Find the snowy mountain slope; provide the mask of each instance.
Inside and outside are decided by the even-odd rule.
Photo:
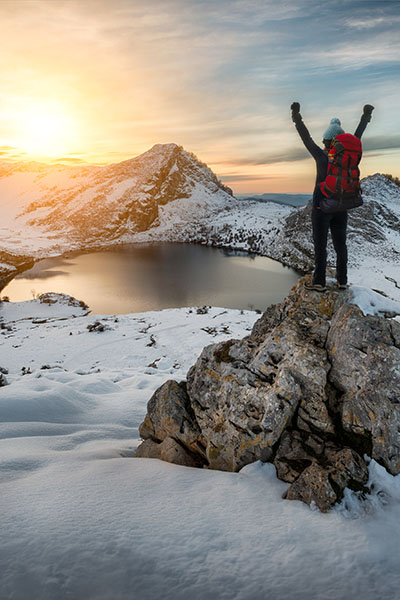
[[[394,298],[400,299],[400,188],[381,174],[376,174],[362,180],[363,206],[349,212],[348,231],[348,249],[350,278],[353,283],[364,285],[367,281],[371,287],[376,287]],[[281,237],[281,252],[292,266],[301,270],[311,269],[313,264],[313,248],[311,234],[311,206],[292,213],[286,221]],[[331,266],[334,266],[335,255],[331,241],[329,241],[328,248]]]
[[[2,221],[0,231],[0,249],[18,253],[55,252],[73,247],[85,247],[95,244],[105,244],[122,236],[147,229],[158,215],[158,207],[178,198],[190,198],[198,193],[205,199],[210,198],[227,203],[232,200],[231,190],[222,184],[207,166],[176,144],[157,144],[140,156],[119,163],[102,166],[86,166],[82,167],[58,165],[51,166],[35,163],[3,163],[0,168],[0,192],[2,212]]]
[[[310,198],[310,194],[267,193],[258,195],[256,194],[236,194],[236,197],[242,200],[254,200],[260,202],[270,202],[294,207],[298,207],[305,206],[308,202]]]

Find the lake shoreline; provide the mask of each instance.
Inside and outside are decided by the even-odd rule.
[[[300,275],[298,271],[271,258],[239,248],[189,243],[151,240],[127,244],[115,244],[82,250],[75,249],[53,256],[37,257],[30,269],[21,270],[13,276],[3,288],[3,294],[13,302],[24,301],[46,292],[65,293],[84,300],[94,312],[120,314],[145,310],[158,310],[175,307],[213,305],[239,309],[256,308],[263,311],[267,305],[281,301]]]
[[[113,242],[109,244],[97,244],[80,248],[65,251],[59,254],[55,254],[27,257],[24,255],[14,255],[16,260],[23,259],[26,261],[20,266],[16,266],[16,270],[0,276],[0,294],[7,285],[20,274],[31,269],[39,262],[46,259],[66,259],[80,255],[119,249],[122,247],[137,246],[156,246],[160,244],[180,245],[185,244],[204,246],[234,252],[232,253],[240,252],[247,256],[259,256],[271,259],[279,263],[284,267],[292,270],[298,273],[299,277],[305,274],[306,272],[292,266],[288,261],[278,260],[274,257],[270,255],[255,251],[249,251],[245,248],[235,247],[229,244],[219,243],[204,243],[200,241],[194,242],[179,240],[174,241],[154,240],[149,241]],[[0,263],[2,254],[0,250]]]

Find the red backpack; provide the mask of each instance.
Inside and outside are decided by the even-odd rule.
[[[324,196],[320,202],[320,207],[323,212],[329,213],[342,211],[351,209],[362,205],[363,201],[361,197],[360,186],[360,174],[358,166],[362,156],[362,148],[360,139],[348,133],[343,133],[334,137],[328,155],[328,167],[326,180],[320,183],[320,188]]]

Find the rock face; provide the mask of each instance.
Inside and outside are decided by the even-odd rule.
[[[138,449],[137,456],[157,457],[180,464],[232,471],[237,471],[247,464],[257,460],[274,462],[279,478],[291,484],[286,497],[316,504],[324,512],[343,496],[343,488],[364,489],[369,477],[364,455],[375,458],[392,474],[400,473],[400,324],[393,320],[363,314],[351,301],[351,292],[331,290],[323,294],[307,291],[300,279],[287,298],[280,304],[268,308],[247,337],[207,346],[188,373],[186,382],[168,381],[155,392],[148,405],[148,412],[139,430],[144,442]]]
[[[34,263],[33,259],[27,256],[18,255],[7,252],[0,250],[0,290],[14,277],[20,272],[24,270],[28,269],[32,267]]]
[[[159,215],[159,207],[179,198],[188,198],[197,194],[228,200],[232,198],[232,190],[223,184],[211,170],[191,153],[174,143],[154,145],[150,150],[134,158],[117,163],[101,166],[46,165],[39,163],[0,163],[0,192],[5,196],[3,200],[10,228],[14,230],[14,239],[19,231],[25,232],[32,226],[37,233],[45,232],[63,237],[67,235],[70,242],[103,243],[107,240],[118,239],[125,235],[146,230]]]

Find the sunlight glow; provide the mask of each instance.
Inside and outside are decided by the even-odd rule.
[[[73,151],[77,141],[77,126],[72,117],[61,104],[41,102],[32,103],[27,101],[25,106],[19,106],[13,116],[15,136],[13,144],[34,158],[52,158]]]

